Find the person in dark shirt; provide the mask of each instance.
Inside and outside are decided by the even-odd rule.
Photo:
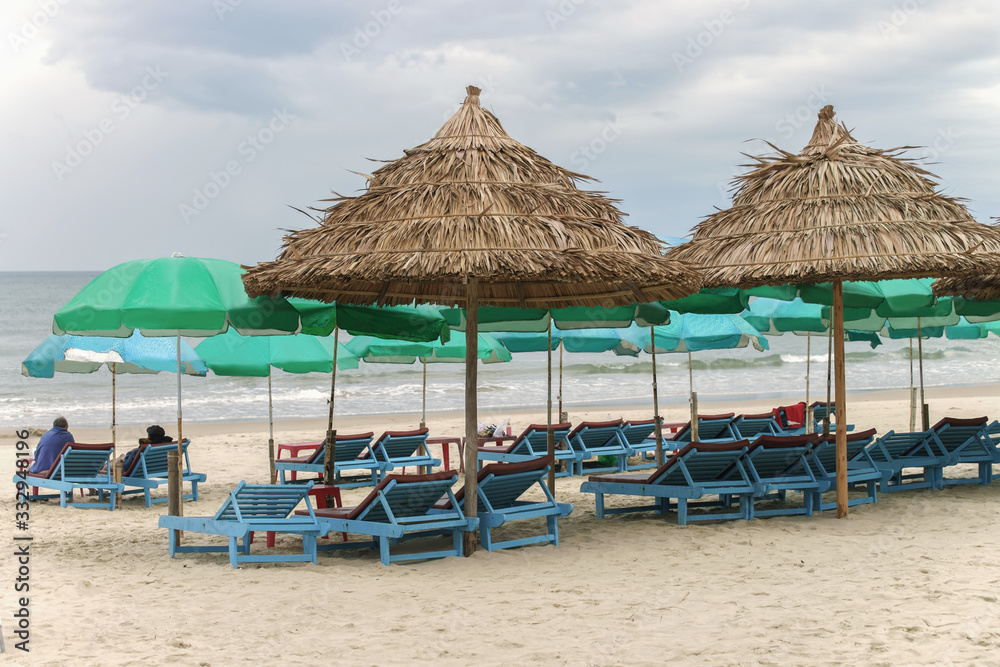
[[[74,437],[68,430],[68,423],[65,417],[59,416],[53,422],[53,427],[41,436],[34,453],[34,462],[29,472],[38,473],[47,471],[53,465],[66,443],[74,442]]]

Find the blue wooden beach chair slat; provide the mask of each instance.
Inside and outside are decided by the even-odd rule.
[[[755,487],[754,502],[751,506],[751,518],[799,514],[811,516],[816,492],[826,485],[817,479],[806,458],[813,436],[761,436],[756,439],[744,459],[745,464]],[[802,492],[802,506],[758,508],[755,502],[773,499],[787,500],[787,491]]]
[[[316,539],[322,532],[308,497],[312,482],[301,485],[256,485],[241,481],[213,517],[187,517],[163,515],[159,519],[159,526],[168,530],[169,553],[172,559],[178,553],[228,553],[232,567],[237,568],[240,563],[257,562],[316,562]],[[260,555],[250,555],[250,534],[254,531],[271,531],[302,535],[303,551],[302,555],[269,553]],[[228,538],[228,546],[204,545],[177,545],[176,531],[220,535]],[[293,515],[294,508],[305,502],[306,510]]]
[[[863,483],[866,487],[867,495],[848,499],[848,506],[876,503],[878,498],[878,484],[883,476],[866,450],[874,440],[876,429],[870,429],[866,431],[847,434],[847,484],[852,487]],[[807,458],[814,473],[823,486],[816,490],[813,503],[813,509],[819,511],[836,508],[837,502],[824,503],[822,499],[823,494],[836,489],[836,455],[835,434],[826,436],[816,436],[817,441],[810,448]]]
[[[426,428],[412,431],[387,431],[371,444],[369,448],[370,456],[377,461],[383,475],[397,468],[404,468],[408,466],[423,468],[425,473],[430,473],[432,468],[440,465],[441,461],[429,455],[426,442],[429,430]]]
[[[761,435],[779,435],[783,434],[782,429],[776,417],[770,413],[765,414],[753,415],[741,415],[736,418],[732,427],[735,434],[739,439],[753,440]]]
[[[624,423],[622,427],[622,435],[628,445],[628,457],[641,457],[641,463],[631,463],[627,457],[625,471],[630,471],[657,467],[655,461],[651,462],[645,458],[647,452],[655,452],[656,447],[655,436],[655,419],[648,420],[631,420]]]
[[[992,481],[994,464],[1000,463],[1000,452],[989,435],[989,426],[987,417],[967,419],[944,418],[932,427],[933,439],[942,454],[948,458],[948,466],[963,464],[973,464],[978,466],[978,473],[976,477],[944,478],[942,473],[941,484],[946,485],[976,483],[984,485]]]

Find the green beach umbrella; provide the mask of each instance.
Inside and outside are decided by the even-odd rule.
[[[336,327],[353,335],[367,335],[399,340],[426,342],[438,340],[446,343],[450,337],[450,328],[448,322],[435,306],[424,305],[408,306],[363,306],[322,302],[292,297],[287,300],[301,315],[301,333],[327,337]]]
[[[136,260],[117,265],[96,277],[54,315],[53,332],[90,336],[128,337],[136,330],[147,336],[173,336],[176,341],[176,366],[181,367],[181,336],[207,337],[226,332],[231,327],[245,334],[263,335],[293,333],[299,329],[299,314],[285,299],[266,297],[249,298],[245,291],[241,278],[244,271],[238,264],[218,259],[185,257],[176,255],[164,258]],[[177,376],[178,465],[182,457],[181,442],[183,438],[180,372]],[[170,511],[179,515],[182,502],[178,485],[171,485]]]
[[[358,365],[357,357],[343,346],[330,338],[301,334],[282,336],[242,336],[233,329],[223,334],[206,339],[197,346],[196,350],[215,374],[225,376],[268,377],[269,469],[271,483],[275,482],[273,418],[272,367],[290,373],[332,373],[335,356],[338,370],[356,369]]]

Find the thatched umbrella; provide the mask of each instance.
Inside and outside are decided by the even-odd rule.
[[[626,226],[614,202],[598,193],[577,189],[576,183],[590,178],[561,168],[509,137],[493,114],[479,106],[479,89],[470,85],[465,103],[432,139],[368,175],[368,190],[357,197],[337,197],[326,211],[320,226],[290,233],[277,260],[251,267],[244,282],[249,295],[277,293],[343,303],[391,305],[430,302],[467,308],[466,411],[466,497],[475,498],[477,461],[476,342],[479,305],[526,307],[611,306],[679,298],[700,288],[699,274],[685,264],[664,258],[660,241],[647,232]],[[466,554],[476,548],[472,533],[466,539]],[[465,503],[467,515],[475,516],[477,503]]]
[[[846,425],[843,350],[842,281],[972,274],[999,261],[983,247],[994,232],[972,218],[960,201],[937,192],[933,175],[899,154],[908,147],[881,151],[858,143],[844,126],[835,121],[832,105],[822,108],[811,140],[797,155],[773,147],[777,154],[753,158],[752,170],[736,179],[733,206],[709,216],[695,227],[692,240],[671,250],[667,255],[703,267],[706,287],[732,286],[743,288],[766,285],[834,282],[834,332],[837,425]],[[838,516],[847,514],[846,457],[846,430],[836,429]]]

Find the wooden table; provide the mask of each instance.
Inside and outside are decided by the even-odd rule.
[[[440,444],[442,447],[442,456],[445,471],[450,469],[449,445],[455,443],[460,455],[459,467],[460,472],[464,472],[464,461],[460,458],[463,451],[462,437],[443,436],[441,437],[428,437],[425,441],[429,444]]]

